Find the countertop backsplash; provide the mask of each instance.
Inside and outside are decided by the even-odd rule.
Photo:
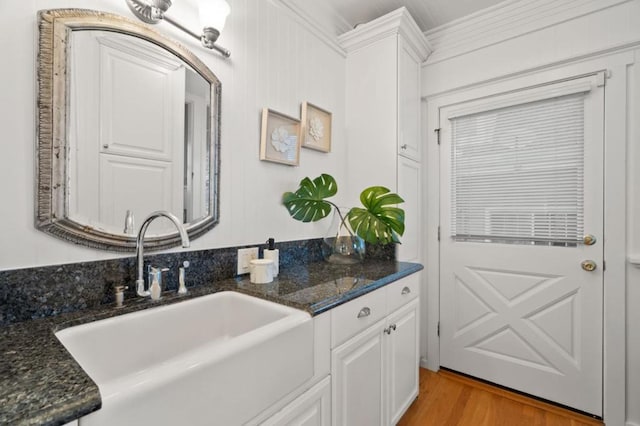
[[[133,256],[119,259],[0,271],[0,326],[87,309],[114,302],[114,287],[120,285],[129,286],[124,299],[135,298],[136,258]],[[239,248],[260,246],[260,257],[265,243],[251,245],[196,251],[182,251],[171,253],[145,255],[145,264],[150,263],[156,266],[172,268],[165,274],[166,290],[176,290],[178,281],[178,269],[186,259],[190,263],[186,273],[187,288],[202,286],[218,280],[230,278],[236,276],[236,253]],[[322,261],[322,239],[311,239],[276,243],[276,248],[280,249],[280,266],[284,267]],[[394,245],[380,246],[371,246],[367,245],[367,259],[395,260],[395,249]]]

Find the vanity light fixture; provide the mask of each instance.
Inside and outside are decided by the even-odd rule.
[[[226,58],[230,57],[230,51],[216,44],[215,43],[224,27],[226,19],[230,12],[230,7],[226,0],[199,0],[199,13],[200,21],[203,27],[202,34],[198,34],[192,31],[165,14],[172,5],[171,0],[126,0],[127,4],[136,17],[148,24],[156,24],[161,21],[166,21],[200,41],[204,47],[215,50]]]

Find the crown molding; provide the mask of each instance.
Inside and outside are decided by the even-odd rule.
[[[347,53],[353,52],[363,48],[389,36],[400,34],[418,55],[421,61],[426,60],[433,50],[427,39],[405,7],[400,8],[370,22],[359,25],[354,29],[343,34],[338,37],[338,42]]]
[[[632,0],[508,0],[497,5],[456,20],[423,33],[434,50],[427,61],[427,65],[438,62],[468,53],[549,27],[609,8]]]
[[[332,34],[325,28],[318,24],[317,20],[312,17],[305,11],[290,0],[272,0],[274,4],[278,5],[296,19],[302,26],[337,53],[346,58],[346,51],[338,42],[336,36]]]

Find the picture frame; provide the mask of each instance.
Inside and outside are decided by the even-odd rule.
[[[260,152],[260,160],[273,162],[293,166],[298,166],[300,157],[300,146],[301,124],[300,120],[267,108],[263,108],[262,113],[261,129]]]
[[[332,125],[332,113],[306,101],[301,104],[301,116],[302,128],[301,132],[302,138],[302,147],[327,153],[331,151]]]

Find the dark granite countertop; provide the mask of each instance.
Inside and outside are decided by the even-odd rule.
[[[158,302],[140,298],[126,300],[124,308],[116,308],[112,305],[104,305],[99,308],[19,323],[0,328],[0,424],[23,425],[61,425],[99,409],[102,404],[98,388],[55,337],[54,332],[67,327],[137,311],[165,304],[169,304],[225,290],[237,291],[308,311],[312,315],[317,315],[344,303],[422,269],[422,265],[410,263],[374,260],[368,260],[360,264],[352,265],[338,265],[322,262],[311,263],[306,265],[281,268],[279,277],[269,284],[251,284],[246,276],[217,281],[213,284],[191,288],[187,295],[179,296],[173,292],[167,294]]]

